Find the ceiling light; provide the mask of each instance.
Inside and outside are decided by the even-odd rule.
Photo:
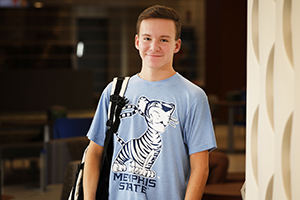
[[[79,41],[77,45],[77,52],[76,50],[77,57],[81,58],[83,56],[84,48],[84,43],[81,41]]]
[[[45,5],[41,2],[35,2],[34,5],[35,8],[41,8]]]

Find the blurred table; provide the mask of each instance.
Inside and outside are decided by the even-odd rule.
[[[2,124],[2,126],[7,127],[26,128],[27,127],[35,127],[39,128],[39,127],[43,129],[43,140],[44,142],[48,142],[50,138],[50,126],[52,126],[54,122],[49,120],[14,120],[10,121],[4,121],[0,124]]]
[[[1,195],[1,198],[0,199],[3,200],[10,200],[14,199],[14,197],[9,195]]]
[[[41,129],[43,136],[42,141],[33,143],[31,142],[24,142],[22,143],[18,142],[14,144],[2,144],[0,150],[1,151],[4,150],[10,154],[14,152],[9,149],[15,148],[22,149],[27,148],[27,150],[20,150],[19,155],[23,157],[27,155],[33,151],[37,151],[39,147],[42,151],[38,153],[40,157],[41,162],[40,181],[40,187],[42,191],[45,191],[47,186],[47,153],[48,143],[52,136],[52,127],[55,121],[48,120],[48,115],[47,111],[36,111],[32,112],[5,112],[0,113],[0,129],[14,129],[19,130],[26,129],[37,128]],[[95,110],[91,109],[85,110],[67,110],[67,118],[74,118],[93,117]],[[3,155],[0,153],[1,158],[0,161],[3,162]],[[0,163],[0,168],[4,166]],[[7,156],[13,156],[12,154]],[[1,182],[3,181],[3,176]],[[29,150],[32,149],[32,151]]]
[[[239,182],[235,183],[228,183],[216,184],[212,184],[206,185],[203,196],[202,200],[242,200],[241,189],[243,185],[243,183],[242,182]]]
[[[43,144],[37,143],[38,142],[32,143],[20,143],[5,145],[1,145],[1,160],[2,160],[8,156],[13,157],[23,157],[30,153],[32,151],[27,151],[29,150],[36,151],[40,149],[39,155],[41,160],[40,159],[41,164],[40,177],[40,187],[42,191],[46,191],[47,181],[47,153],[48,143],[51,136],[51,131],[50,131],[52,124],[53,126],[53,121],[45,120],[13,120],[11,121],[2,121],[1,124],[2,127],[17,128],[33,128],[31,127],[41,128],[43,133]],[[4,152],[9,152],[14,155],[4,155],[8,153]],[[17,156],[15,152],[13,149],[18,150]],[[3,165],[2,163],[1,166]]]

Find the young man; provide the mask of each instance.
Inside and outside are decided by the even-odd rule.
[[[145,10],[139,17],[137,23],[137,34],[135,38],[135,45],[138,50],[142,59],[141,72],[131,77],[125,95],[129,102],[120,115],[121,121],[118,131],[114,138],[114,149],[110,177],[109,199],[114,200],[144,200],[155,200],[159,199],[166,200],[201,199],[208,175],[208,153],[215,148],[216,144],[207,97],[201,89],[184,78],[173,69],[173,55],[179,51],[181,46],[180,33],[181,26],[178,13],[173,9],[162,6],[154,6]],[[94,200],[98,180],[106,129],[107,111],[111,87],[111,83],[103,92],[89,132],[88,137],[91,141],[86,157],[84,176],[84,200]]]

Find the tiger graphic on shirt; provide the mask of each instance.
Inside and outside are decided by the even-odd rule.
[[[114,173],[122,172],[126,172],[147,178],[153,179],[156,177],[156,173],[152,169],[152,168],[158,157],[162,149],[162,139],[160,134],[164,132],[169,124],[174,127],[178,124],[178,120],[174,117],[172,115],[175,109],[175,104],[156,100],[149,100],[146,96],[141,96],[138,100],[137,105],[131,104],[124,107],[124,112],[120,114],[120,119],[134,116],[138,113],[140,115],[144,118],[148,128],[139,138],[134,138],[126,142],[116,133],[117,141],[122,147],[118,153],[115,159],[112,164],[112,169]],[[131,109],[131,111],[126,111],[127,109]]]

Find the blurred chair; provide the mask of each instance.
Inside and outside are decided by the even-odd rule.
[[[74,185],[76,172],[77,172],[78,166],[81,161],[82,160],[75,160],[77,161],[72,161],[68,163],[63,182],[63,186],[61,195],[61,199],[59,200],[67,200],[69,196],[71,190]]]
[[[47,156],[48,164],[48,184],[58,184],[63,183],[64,178],[66,170],[67,167],[69,162],[77,160],[81,160],[82,157],[85,149],[90,141],[84,136],[80,137],[76,137],[57,139],[50,140],[48,144],[48,152]]]
[[[74,137],[85,136],[87,133],[91,124],[92,120],[92,118],[60,118],[56,120],[53,129],[53,139],[64,138]]]
[[[234,125],[245,127],[246,125],[246,104],[241,104],[240,106],[236,106],[234,110]],[[228,91],[226,97],[227,97],[227,101],[236,102],[246,102],[246,91],[244,90],[235,90],[233,91]]]
[[[86,136],[92,121],[92,118],[60,118],[55,121],[53,129],[53,139],[50,140],[48,144],[48,152],[47,156],[48,164],[48,184],[55,184],[63,182],[64,176],[67,166],[70,161],[81,160],[84,150],[88,144],[88,140]]]

